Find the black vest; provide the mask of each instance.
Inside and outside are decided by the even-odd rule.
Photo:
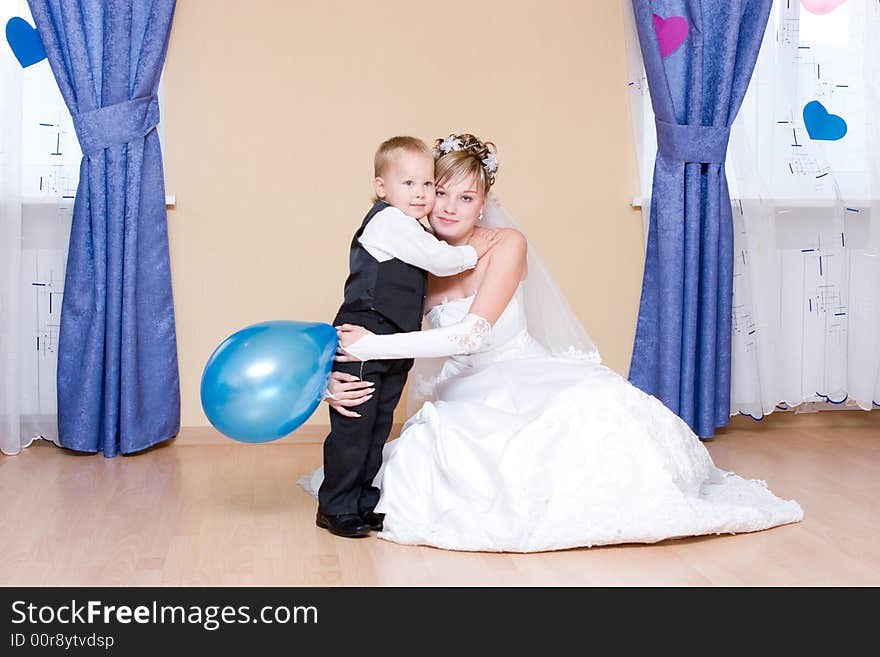
[[[337,317],[350,312],[373,311],[381,315],[405,332],[420,330],[427,279],[426,271],[395,258],[380,263],[360,244],[359,239],[372,217],[389,205],[383,201],[377,201],[370,210],[352,240],[350,250],[350,272],[345,284],[344,299]]]

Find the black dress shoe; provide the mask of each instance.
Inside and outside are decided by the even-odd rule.
[[[372,531],[376,531],[378,532],[383,530],[383,526],[384,514],[377,513],[370,511],[370,512],[359,514],[365,525],[367,525]]]
[[[316,525],[329,531],[335,535],[351,538],[358,538],[368,536],[371,528],[367,526],[358,514],[345,514],[331,515],[318,511],[316,517]]]

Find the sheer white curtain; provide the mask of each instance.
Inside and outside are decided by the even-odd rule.
[[[880,114],[880,3],[852,0],[823,15],[811,14],[797,1],[776,0],[750,87],[732,131],[726,166],[734,211],[735,251],[732,352],[731,412],[759,418],[778,409],[811,410],[876,407],[880,400]],[[632,116],[641,183],[640,198],[646,235],[656,141],[653,116],[630,1],[624,0]],[[804,121],[804,106],[818,100],[829,114],[842,117],[848,128],[843,138],[834,140],[811,139]],[[819,113],[818,124],[832,138],[840,123]]]
[[[651,103],[631,0],[622,0],[624,13],[629,96],[640,182],[638,195],[633,200],[634,205],[641,208],[644,236],[647,243],[654,162],[657,150],[656,131],[654,123],[654,115]]]
[[[11,456],[41,437],[57,443],[56,371],[57,365],[56,349],[71,219],[81,154],[70,119],[46,59],[23,70],[4,39],[0,48],[0,228],[0,451]],[[0,2],[0,27],[16,15],[34,24],[25,0]]]
[[[732,135],[728,161],[733,180],[735,239],[733,362],[731,410],[759,418],[777,408],[799,407],[811,409],[856,407],[869,410],[880,401],[880,152],[880,48],[876,36],[880,30],[880,3],[852,0],[823,15],[812,14],[798,2],[776,1],[751,85]],[[805,119],[805,108],[815,102],[824,107]]]
[[[20,419],[21,407],[19,389],[20,364],[19,351],[19,310],[21,247],[21,144],[22,70],[4,41],[5,50],[0,57],[0,166],[0,451],[6,454],[15,454],[21,449]],[[3,3],[0,7],[0,25],[5,26],[15,8],[14,3]]]

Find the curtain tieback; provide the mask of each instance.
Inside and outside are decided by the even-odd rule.
[[[73,120],[74,127],[83,152],[86,156],[91,157],[112,146],[124,144],[145,136],[159,124],[159,108],[157,95],[153,95],[130,100],[74,115]]]
[[[658,151],[666,160],[672,161],[706,163],[717,163],[724,164],[730,132],[730,127],[723,126],[682,125],[669,123],[656,119]]]

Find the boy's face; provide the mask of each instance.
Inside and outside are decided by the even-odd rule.
[[[434,162],[431,156],[419,153],[401,152],[392,159],[382,176],[375,178],[374,185],[376,196],[411,217],[419,219],[425,216],[432,210],[435,200],[434,177]]]

